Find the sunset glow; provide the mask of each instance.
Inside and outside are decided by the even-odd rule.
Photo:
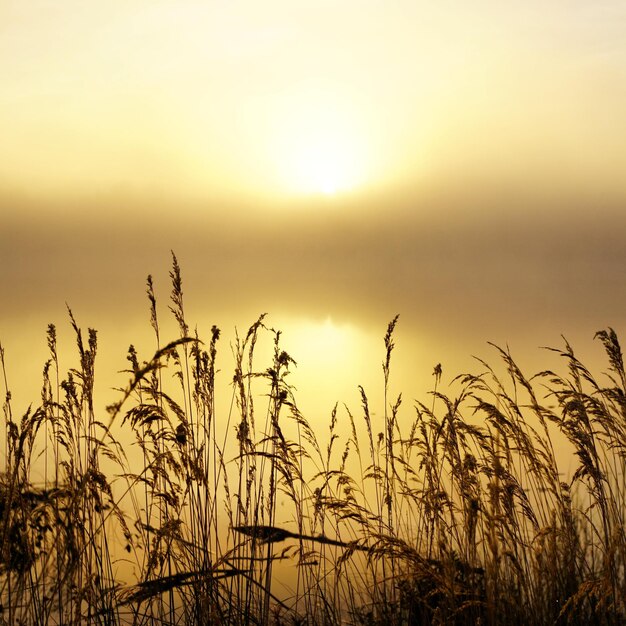
[[[562,190],[572,178],[583,188],[616,189],[615,175],[625,166],[624,146],[609,121],[622,113],[622,96],[615,86],[622,83],[618,6],[608,2],[604,14],[582,6],[566,16],[570,28],[559,28],[558,8],[529,4],[498,10],[481,20],[481,7],[465,8],[452,21],[445,9],[414,4],[342,3],[326,15],[332,4],[303,2],[298,7],[276,0],[267,4],[169,3],[112,3],[107,10],[72,1],[58,5],[10,2],[4,7],[0,65],[3,77],[0,125],[3,155],[0,178],[8,188],[40,196],[111,192],[118,189],[157,196],[279,200],[299,195],[328,195],[384,185],[420,187],[422,179],[450,190],[473,180],[516,178],[523,171]],[[534,11],[542,11],[544,20],[534,20]]]

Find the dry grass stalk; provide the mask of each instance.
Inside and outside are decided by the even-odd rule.
[[[383,411],[372,411],[365,389],[360,387],[362,417],[336,404],[331,414],[327,441],[323,443],[298,407],[288,378],[296,363],[281,345],[281,333],[266,326],[264,314],[233,345],[234,370],[228,409],[222,409],[217,391],[219,329],[213,326],[206,344],[185,319],[180,265],[173,254],[170,308],[179,338],[165,346],[152,277],[146,281],[151,324],[155,339],[154,356],[143,362],[133,345],[128,351],[130,381],[102,417],[95,401],[97,333],[89,328],[86,339],[71,310],[67,312],[75,336],[78,365],[61,375],[55,326],[48,326],[49,361],[44,365],[40,404],[15,418],[2,345],[0,355],[4,384],[5,466],[0,478],[0,623],[93,624],[342,624],[620,624],[626,619],[626,375],[617,334],[611,329],[597,333],[608,358],[609,370],[602,383],[578,360],[570,345],[548,352],[565,362],[564,376],[547,370],[527,379],[508,351],[496,347],[499,364],[478,361],[482,373],[456,377],[449,396],[442,391],[442,368],[435,366],[432,396],[407,411],[400,396],[390,397],[396,316],[384,334]],[[573,475],[564,480],[554,442],[564,437],[578,463]],[[294,576],[289,594],[277,584],[288,562]],[[272,354],[267,365],[258,366],[257,348],[269,342]],[[141,466],[131,466],[130,451],[121,438],[138,448]],[[135,579],[124,585],[117,573],[123,564]],[[36,484],[31,477],[43,462],[45,484]]]

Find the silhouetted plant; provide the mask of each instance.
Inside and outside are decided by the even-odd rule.
[[[566,375],[547,370],[527,379],[508,351],[496,347],[497,365],[478,360],[481,373],[457,376],[444,394],[441,365],[435,366],[433,392],[409,410],[400,396],[390,397],[396,316],[384,333],[383,406],[373,410],[365,389],[360,386],[361,412],[337,404],[332,411],[326,441],[299,410],[289,376],[296,364],[262,314],[232,346],[234,369],[229,392],[218,394],[218,328],[212,325],[206,343],[185,318],[181,269],[173,255],[170,306],[178,338],[165,345],[152,277],[146,281],[155,355],[143,361],[134,345],[127,352],[129,381],[103,415],[95,402],[96,331],[89,329],[86,342],[71,310],[67,311],[76,340],[78,366],[61,374],[55,326],[48,326],[49,359],[44,366],[40,403],[15,418],[2,348],[0,354],[4,382],[5,466],[0,478],[0,623],[15,624],[456,624],[618,624],[626,621],[626,377],[619,340],[612,328],[598,333],[610,368],[602,383],[579,361],[570,345],[545,353],[563,360]],[[577,464],[571,476],[563,478],[554,441],[564,438]],[[286,566],[293,572],[289,590],[277,586]],[[259,345],[270,355],[259,365]],[[43,483],[32,480],[43,464]]]

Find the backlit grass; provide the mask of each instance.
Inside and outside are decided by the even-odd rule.
[[[175,337],[163,337],[153,281],[148,277],[147,292],[155,352],[146,359],[131,345],[125,366],[128,382],[105,412],[98,410],[94,392],[98,334],[90,328],[85,336],[70,310],[79,366],[61,373],[55,327],[48,327],[49,360],[44,364],[40,395],[29,410],[17,414],[7,387],[4,402],[4,470],[0,477],[0,623],[15,624],[620,624],[626,622],[626,376],[618,338],[611,329],[596,333],[606,352],[607,372],[597,377],[580,362],[569,344],[546,353],[546,360],[561,366],[562,373],[546,370],[528,378],[507,351],[495,347],[495,364],[477,362],[478,373],[460,375],[444,390],[441,367],[434,367],[432,394],[410,404],[390,395],[396,318],[390,322],[381,345],[383,406],[371,407],[366,390],[360,387],[361,406],[336,405],[323,430],[300,412],[288,375],[296,365],[263,315],[232,342],[233,371],[218,380],[220,331],[214,326],[206,338],[191,330],[185,315],[180,267],[173,257],[169,311],[178,329]],[[563,457],[575,460],[573,472],[564,475]],[[10,363],[0,346],[5,385]]]

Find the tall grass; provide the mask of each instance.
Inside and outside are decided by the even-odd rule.
[[[147,277],[150,324],[154,335],[153,355],[143,360],[133,345],[127,352],[127,385],[117,391],[117,400],[101,413],[95,398],[97,333],[89,328],[86,340],[71,310],[67,312],[75,336],[78,365],[61,374],[55,326],[47,327],[49,359],[44,366],[40,400],[19,417],[13,407],[3,347],[0,354],[4,383],[4,470],[0,477],[0,623],[7,624],[617,624],[626,622],[626,376],[618,338],[611,329],[596,333],[607,355],[608,372],[599,380],[579,361],[569,343],[545,355],[562,363],[564,374],[547,370],[526,378],[508,351],[495,347],[495,365],[479,360],[480,373],[457,376],[444,393],[441,365],[434,368],[432,394],[410,406],[390,393],[396,317],[389,323],[382,348],[383,406],[373,410],[362,386],[360,407],[334,406],[326,434],[312,427],[298,408],[289,376],[296,364],[262,314],[231,346],[234,368],[221,393],[218,365],[219,330],[214,325],[205,339],[191,329],[185,314],[180,266],[173,256],[169,310],[177,329],[173,340],[166,344],[153,280]],[[563,473],[564,458],[576,460],[570,476]]]

